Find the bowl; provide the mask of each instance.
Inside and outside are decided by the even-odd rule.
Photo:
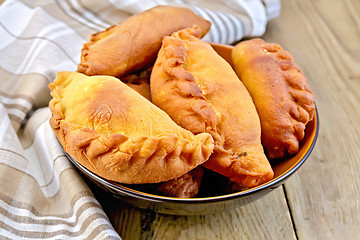
[[[179,198],[169,197],[151,194],[134,188],[130,185],[125,185],[107,180],[99,176],[88,170],[67,154],[70,161],[88,178],[97,186],[119,199],[138,208],[151,210],[159,213],[175,215],[203,215],[221,211],[225,209],[243,206],[262,197],[268,193],[281,185],[295,172],[301,167],[308,158],[314,147],[318,136],[319,128],[318,112],[315,105],[316,112],[314,119],[306,125],[305,133],[305,137],[300,143],[300,148],[297,154],[272,164],[274,175],[273,179],[259,186],[246,190],[234,193],[224,194],[193,198]],[[231,64],[231,54],[232,46],[219,44],[211,44],[217,53]]]

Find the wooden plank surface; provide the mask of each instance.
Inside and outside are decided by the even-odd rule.
[[[279,187],[264,197],[243,207],[231,209],[221,212],[203,216],[175,216],[160,214],[138,209],[127,205],[108,196],[97,196],[108,215],[114,227],[123,239],[202,239],[279,239],[296,239],[290,214],[284,193],[283,188]]]
[[[296,61],[304,71],[316,96],[316,101],[320,116],[320,133],[317,145],[310,159],[293,178],[286,182],[285,187],[295,224],[296,232],[299,239],[360,239],[360,124],[360,1],[313,0],[283,1],[282,17],[269,24],[270,31],[264,36],[268,40],[279,42],[294,55]],[[279,29],[281,33],[277,34],[275,29]]]
[[[263,37],[266,41],[279,43],[294,56],[296,62],[308,78],[309,83],[315,94],[320,117],[320,135],[316,146],[311,156],[302,168],[296,173],[281,187],[262,198],[243,207],[205,216],[173,216],[156,214],[128,206],[110,197],[105,196],[99,197],[101,203],[117,231],[123,239],[360,239],[360,176],[360,115],[360,1],[352,0],[297,0],[287,1],[283,0],[282,5],[282,12],[280,17],[270,22],[266,33]]]

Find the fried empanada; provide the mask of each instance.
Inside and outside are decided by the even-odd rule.
[[[151,75],[150,82],[152,101],[170,115],[175,122],[196,134],[204,132],[210,133],[213,137],[215,142],[215,148],[213,153],[203,166],[226,176],[232,180],[247,187],[253,187],[270,180],[273,176],[273,171],[263,151],[260,139],[261,130],[259,118],[249,93],[243,85],[230,65],[213,50],[211,45],[199,39],[201,32],[199,28],[195,27],[179,31],[164,39]]]
[[[130,82],[125,82],[125,84],[137,92],[144,97],[150,101],[151,101],[151,99],[150,84],[148,80],[143,78],[140,78]]]
[[[314,96],[310,88],[304,75],[294,62],[293,57],[287,52],[282,49],[279,45],[265,42],[261,39],[253,39],[238,43],[232,52],[232,59],[236,72],[250,93],[257,109],[260,118],[262,130],[262,143],[265,149],[269,159],[285,157],[288,152],[291,155],[297,153],[299,149],[299,143],[304,137],[306,124],[313,119],[315,113]]]
[[[161,194],[164,195],[174,197],[185,198],[189,198],[194,197],[198,194],[200,186],[201,181],[204,174],[204,169],[200,166],[192,170],[177,178],[168,181],[163,183],[157,187],[156,191]]]
[[[195,135],[179,126],[163,111],[129,87],[114,77],[108,76],[97,76],[89,77],[83,74],[75,72],[59,72],[54,83],[50,84],[51,94],[53,98],[50,102],[49,107],[53,114],[50,123],[65,151],[69,153],[75,160],[91,171],[109,180],[130,184],[163,182],[178,177],[193,169],[207,160],[213,149],[213,140],[210,134],[201,134]]]
[[[144,186],[144,191],[153,190],[157,194],[173,197],[189,198],[194,197],[198,194],[203,173],[203,167],[199,166],[192,170],[177,178],[164,182],[158,184],[154,184],[157,186]],[[144,97],[151,101],[150,83],[149,84],[151,69],[146,70],[135,74],[128,75],[120,80],[136,91]]]
[[[157,184],[155,191],[156,193],[171,197],[189,198],[194,197],[198,194],[202,177],[204,172],[202,167],[199,166],[194,169],[184,174],[179,177],[172,179],[168,181]],[[143,73],[129,75],[125,78],[121,79],[124,83],[136,91],[151,102],[150,82],[149,81],[151,71],[147,71]],[[149,187],[150,189],[154,187]],[[146,75],[149,73],[149,76]]]
[[[109,75],[119,77],[135,72],[154,62],[157,53],[161,46],[162,38],[178,30],[193,26],[198,24],[202,30],[203,37],[210,28],[211,23],[197,15],[188,8],[168,6],[161,6],[161,5],[132,16],[119,23],[101,32],[96,33],[92,35],[90,41],[84,44],[82,51],[80,64],[78,66],[78,71],[87,75]]]
[[[152,67],[143,71],[133,74],[127,76],[123,78],[121,78],[121,81],[136,91],[141,95],[150,101],[151,101],[150,84],[150,76]]]
[[[203,173],[203,169],[200,165],[194,169],[177,178],[164,182],[157,184],[155,191],[157,194],[161,194],[167,196],[185,198],[189,198],[194,197],[198,194]],[[151,97],[150,86],[149,80],[151,71],[146,71],[137,74],[133,74],[121,79],[124,83],[136,91],[144,97],[151,101]],[[149,189],[154,188],[149,186]]]

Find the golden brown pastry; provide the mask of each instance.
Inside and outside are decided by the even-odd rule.
[[[247,187],[253,187],[270,180],[273,176],[273,171],[264,153],[260,140],[261,129],[259,119],[255,107],[249,94],[229,64],[215,52],[209,44],[199,39],[201,32],[199,28],[195,27],[179,31],[164,39],[152,72],[150,81],[152,101],[170,115],[175,122],[194,133],[208,132],[213,136],[215,143],[215,149],[209,160],[202,165],[226,176],[232,180]]]
[[[125,82],[126,85],[130,87],[144,97],[150,101],[151,101],[150,84],[148,80],[143,78],[140,78],[130,82]]]
[[[159,193],[168,196],[182,198],[189,198],[194,197],[198,194],[200,186],[201,181],[204,173],[204,169],[200,166],[192,170],[177,178],[168,181],[163,183],[156,189],[158,194]]]
[[[252,96],[260,118],[262,130],[262,142],[270,159],[286,157],[287,152],[292,155],[298,152],[299,148],[299,142],[303,139],[306,124],[313,119],[315,111],[314,96],[309,87],[307,80],[295,63],[291,55],[282,49],[279,45],[265,42],[261,39],[254,39],[241,42],[232,50],[232,60],[236,71],[242,81]]]
[[[188,172],[181,176],[171,180],[157,184],[154,184],[157,186],[145,186],[144,184],[145,191],[151,190],[158,194],[173,197],[188,198],[195,197],[198,193],[200,186],[201,181],[203,174],[203,169],[200,165],[198,167]],[[136,91],[144,97],[151,101],[150,83],[149,84],[151,69],[147,69],[147,70],[137,73],[129,75],[120,80]]]
[[[143,71],[129,75],[123,78],[121,78],[121,81],[136,91],[141,95],[150,101],[151,101],[150,84],[150,79],[151,69],[153,68],[148,68]]]
[[[104,31],[93,34],[89,42],[84,44],[81,57],[81,61],[78,67],[78,71],[87,75],[109,75],[119,77],[135,72],[141,69],[154,61],[157,53],[161,46],[162,38],[178,30],[196,25],[199,25],[202,30],[202,35],[206,34],[211,26],[210,22],[202,18],[189,9],[181,7],[163,6],[160,5],[148,10],[132,16]]]
[[[194,169],[188,172],[181,176],[171,180],[157,184],[155,191],[158,195],[159,194],[172,197],[189,198],[194,197],[198,194],[203,174],[203,169],[200,165]],[[150,77],[151,69],[135,74],[129,75],[121,79],[124,83],[136,91],[144,97],[151,101],[151,96],[149,79]],[[149,189],[153,188],[152,186],[148,186]]]
[[[50,123],[65,151],[69,153],[72,157],[89,170],[109,180],[130,184],[141,183],[155,183],[169,180],[180,176],[207,160],[213,149],[213,140],[209,134],[201,134],[195,135],[174,123],[168,115],[136,92],[114,77],[108,76],[97,76],[89,77],[83,74],[75,72],[59,72],[54,83],[50,84],[51,94],[53,98],[50,102],[49,107],[53,114]]]

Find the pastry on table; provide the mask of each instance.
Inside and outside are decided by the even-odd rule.
[[[87,75],[109,75],[118,77],[122,77],[126,75],[142,69],[154,61],[157,53],[161,46],[162,38],[178,30],[193,26],[198,24],[202,30],[203,37],[210,28],[211,23],[197,15],[188,8],[159,5],[151,9],[132,16],[109,28],[104,31],[93,34],[89,42],[85,43],[82,50],[81,61],[78,67],[78,71]]]
[[[152,102],[165,111],[178,124],[196,134],[205,132],[213,135],[215,146],[214,151],[208,160],[202,166],[217,172],[246,187],[253,187],[270,180],[273,176],[273,171],[264,153],[260,138],[261,131],[259,117],[249,94],[229,64],[215,52],[209,44],[201,40],[201,28],[195,27],[179,31],[165,38],[153,68],[150,80]]]
[[[122,82],[112,76],[95,76],[89,77],[83,74],[75,72],[59,72],[54,82],[50,84],[52,99],[48,105],[53,114],[50,124],[64,149],[68,153],[77,161],[91,171],[106,179],[122,183],[134,184],[141,183],[156,183],[176,178],[193,169],[207,160],[213,149],[213,140],[210,134],[206,133],[195,135],[177,125],[167,114]]]
[[[299,143],[304,137],[306,124],[313,119],[315,114],[314,95],[309,86],[306,78],[295,63],[293,58],[288,52],[283,50],[279,45],[271,43],[267,43],[258,38],[238,43],[232,52],[232,59],[234,67],[238,75],[250,93],[257,109],[260,118],[262,130],[262,143],[269,159],[280,158],[297,153],[299,149]]]

